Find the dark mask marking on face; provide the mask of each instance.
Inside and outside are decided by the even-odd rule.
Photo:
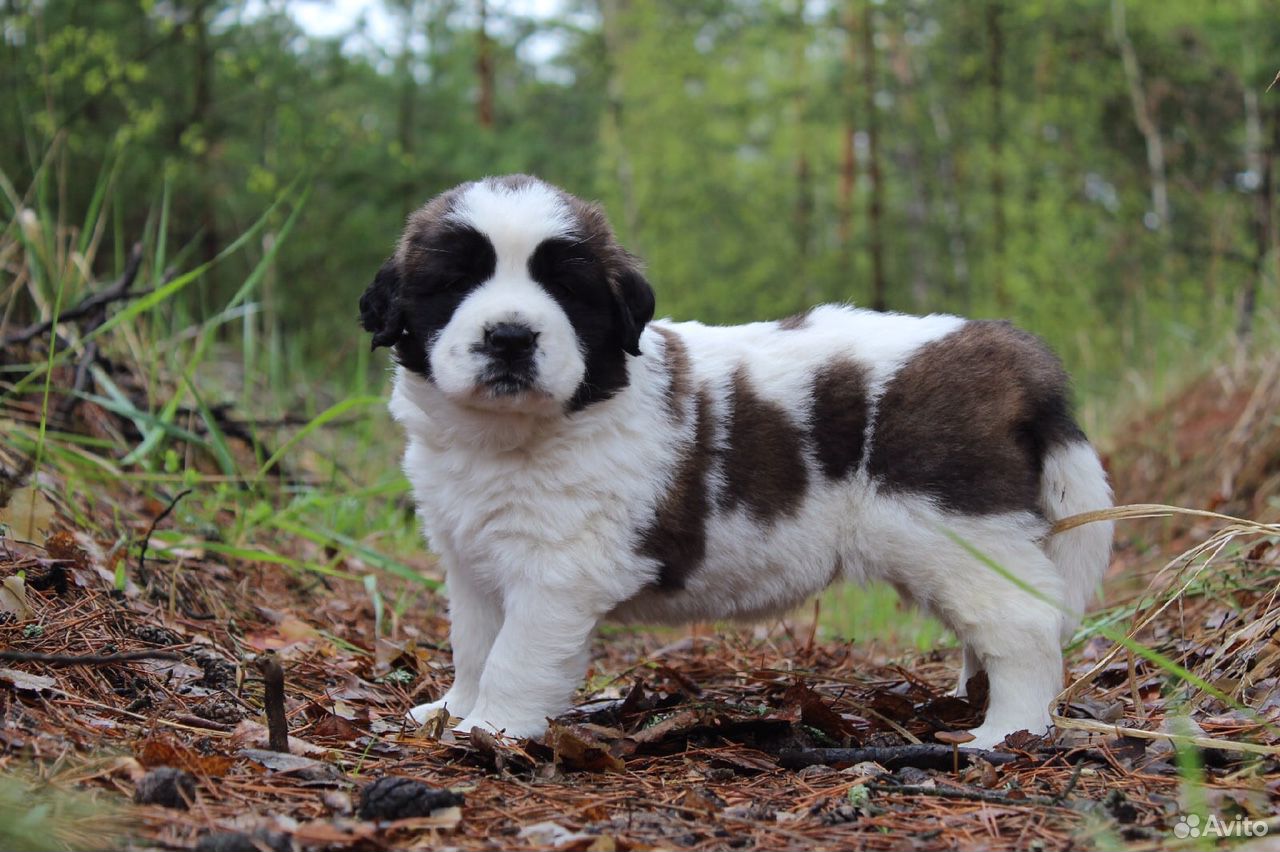
[[[493,277],[496,265],[496,253],[488,238],[470,226],[448,222],[417,230],[408,237],[402,252],[403,283],[400,300],[402,304],[407,334],[396,347],[397,359],[404,367],[429,379],[432,375],[429,354],[430,347],[448,323],[460,304],[475,288]]]
[[[733,375],[727,445],[724,450],[725,489],[721,495],[720,507],[727,511],[743,505],[758,523],[767,523],[793,514],[798,510],[807,487],[807,472],[804,459],[804,436],[782,407],[757,395],[751,386],[744,368],[739,368]]]
[[[639,261],[618,244],[602,208],[561,192],[561,199],[570,210],[574,223],[573,235],[543,241],[529,260],[529,273],[558,303],[574,328],[585,362],[585,377],[567,408],[572,412],[611,398],[628,385],[627,355],[640,355],[639,338],[654,312],[654,293],[641,273]]]
[[[879,402],[868,471],[889,492],[913,492],[934,498],[944,509],[978,515],[1020,510],[1039,513],[1040,478],[1045,454],[1058,445],[1085,439],[1070,413],[1067,377],[1058,359],[1041,340],[1002,321],[969,321],[954,332],[921,348],[892,378]]]

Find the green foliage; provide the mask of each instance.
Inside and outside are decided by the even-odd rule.
[[[57,850],[100,849],[112,846],[113,838],[120,834],[120,825],[115,814],[88,794],[60,790],[45,784],[32,783],[22,776],[11,774],[0,778],[0,848],[17,852],[53,852]]]
[[[1063,352],[1088,400],[1127,397],[1126,368],[1165,369],[1221,338],[1234,326],[1243,289],[1262,281],[1261,318],[1274,320],[1274,240],[1258,237],[1259,166],[1276,143],[1280,93],[1265,93],[1280,46],[1277,0],[1237,4],[1124,0],[1128,33],[1141,73],[1142,97],[1163,143],[1170,221],[1152,220],[1152,171],[1113,28],[1117,0],[960,4],[933,0],[867,5],[868,0],[684,0],[564,2],[551,17],[523,18],[493,4],[482,39],[474,5],[456,0],[386,0],[378,10],[394,27],[389,44],[356,23],[346,38],[315,38],[298,27],[295,2],[253,6],[231,0],[105,2],[7,0],[0,87],[1,168],[16,187],[52,181],[46,151],[63,167],[54,194],[74,217],[104,200],[117,240],[98,266],[118,272],[128,243],[142,233],[207,263],[300,176],[312,190],[294,236],[271,259],[287,210],[277,209],[251,244],[181,297],[191,316],[208,320],[255,268],[264,275],[253,300],[257,321],[221,324],[216,335],[241,337],[248,354],[298,339],[303,361],[319,352],[352,357],[363,345],[352,324],[354,298],[393,244],[406,213],[443,187],[484,174],[529,170],[606,203],[625,240],[647,258],[662,314],[724,323],[781,315],[820,300],[871,300],[873,236],[882,234],[887,303],[894,309],[1009,316],[1043,335]],[[870,125],[875,124],[885,209],[871,215]],[[487,127],[478,108],[483,50],[493,71],[494,119]],[[169,182],[169,200],[159,221],[146,210],[161,175]],[[855,136],[852,184],[842,174],[844,145]],[[1091,410],[1090,426],[1109,425]]]

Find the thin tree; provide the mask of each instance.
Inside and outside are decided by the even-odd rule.
[[[634,174],[624,135],[624,112],[625,86],[622,57],[625,51],[627,36],[623,21],[629,10],[628,0],[598,0],[598,8],[601,16],[606,78],[606,106],[602,121],[602,136],[603,148],[613,163],[626,231],[632,242],[638,238],[638,209],[636,201]]]
[[[841,286],[846,286],[852,278],[852,240],[854,209],[854,196],[856,191],[858,167],[855,139],[856,131],[856,100],[858,65],[858,0],[852,0],[845,14],[846,44],[844,73],[842,77],[843,84],[843,121],[841,129],[841,159],[839,177],[837,216]]]
[[[868,145],[868,179],[870,184],[869,223],[869,250],[872,272],[872,292],[871,305],[874,310],[887,311],[886,280],[884,264],[884,190],[879,150],[879,122],[876,105],[877,83],[877,70],[873,3],[866,0],[863,5],[863,77]]]
[[[1145,140],[1147,163],[1151,187],[1151,202],[1155,228],[1166,228],[1170,218],[1163,141],[1149,104],[1141,68],[1127,28],[1124,0],[1111,0],[1113,35],[1119,48],[1136,125]]]
[[[806,0],[796,0],[795,19],[796,35],[794,45],[794,98],[793,102],[796,145],[794,162],[795,194],[793,217],[794,241],[796,260],[796,278],[802,283],[807,303],[817,302],[821,296],[814,289],[816,283],[809,274],[808,265],[810,250],[813,209],[814,205],[807,134],[808,90],[808,69],[806,59],[809,33],[805,18]]]
[[[990,192],[992,204],[992,284],[998,309],[1003,312],[1008,310],[1010,303],[1007,287],[1005,263],[1007,235],[1007,225],[1005,201],[1004,141],[1007,133],[1004,111],[1004,77],[1005,45],[1002,16],[1003,8],[1001,0],[988,0],[985,7],[985,25],[988,51],[987,60],[991,120],[989,137],[990,171]]]
[[[478,89],[477,110],[477,122],[483,128],[492,129],[494,125],[494,65],[492,43],[487,30],[488,18],[488,5],[486,0],[478,0],[478,20],[476,64],[475,65]]]

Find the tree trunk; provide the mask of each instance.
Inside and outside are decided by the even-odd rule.
[[[985,7],[985,21],[988,51],[988,74],[991,124],[989,140],[990,168],[990,191],[992,206],[992,231],[993,239],[991,273],[997,309],[1004,313],[1011,307],[1006,278],[1007,224],[1005,202],[1004,143],[1006,132],[1003,104],[1004,96],[1004,34],[1002,24],[1002,0],[988,0]]]
[[[606,77],[606,108],[604,112],[602,129],[603,147],[613,161],[627,237],[633,242],[638,239],[639,218],[634,183],[634,174],[625,142],[624,127],[624,106],[625,86],[621,68],[621,57],[625,49],[624,17],[627,11],[628,0],[598,0],[605,51]]]
[[[811,304],[820,300],[820,295],[815,290],[808,269],[811,244],[812,215],[814,203],[812,194],[811,175],[806,124],[808,83],[805,53],[808,35],[805,20],[806,0],[796,0],[796,40],[794,46],[794,94],[795,158],[794,162],[795,194],[793,217],[794,248],[796,261],[795,278],[801,283],[807,304]]]
[[[1246,103],[1247,145],[1246,160],[1250,169],[1255,169],[1259,175],[1259,185],[1254,193],[1253,226],[1255,247],[1254,274],[1246,280],[1241,297],[1236,330],[1237,339],[1241,347],[1247,347],[1251,340],[1259,288],[1277,273],[1274,250],[1273,212],[1276,200],[1274,170],[1275,153],[1280,144],[1280,116],[1275,106],[1268,110],[1265,117],[1261,114],[1256,93],[1247,90],[1245,98]],[[1271,126],[1264,128],[1264,122]]]
[[[396,137],[402,151],[407,155],[412,153],[414,145],[414,135],[413,130],[417,92],[416,82],[413,75],[413,58],[411,41],[415,19],[413,7],[414,3],[404,3],[403,9],[405,18],[402,25],[400,50],[396,62],[396,72],[400,86],[397,114],[397,130]],[[411,185],[411,181],[404,181],[401,186],[402,206],[406,212],[414,208],[417,198],[417,188]]]
[[[477,34],[477,47],[476,70],[478,86],[477,121],[482,128],[492,129],[494,125],[494,68],[492,44],[487,31],[488,4],[486,0],[478,0],[479,27]]]
[[[843,94],[844,116],[841,139],[841,159],[837,209],[838,227],[840,287],[848,286],[853,280],[852,241],[854,206],[858,167],[855,141],[856,127],[855,103],[857,87],[858,53],[857,41],[858,15],[857,0],[852,1],[847,11],[846,24],[846,63]]]
[[[1124,0],[1112,0],[1112,13],[1113,33],[1120,51],[1136,125],[1145,140],[1148,170],[1150,175],[1152,212],[1155,221],[1148,224],[1166,231],[1170,217],[1163,145],[1162,139],[1148,103],[1141,69],[1131,40],[1127,32]]]
[[[887,310],[886,281],[884,262],[883,218],[884,212],[884,192],[879,151],[879,122],[875,100],[877,85],[877,71],[873,5],[869,0],[863,3],[863,19],[864,83],[868,146],[868,176],[871,192],[869,208],[869,249],[872,271],[872,289],[871,308],[881,311]]]
[[[951,128],[944,108],[936,92],[931,90],[929,94],[929,112],[938,144],[937,176],[943,201],[942,205],[952,272],[952,285],[947,288],[950,295],[962,299],[967,313],[971,308],[971,294],[967,244],[965,238],[964,211],[959,200],[959,184],[953,151]]]
[[[199,180],[201,197],[201,253],[203,262],[209,263],[216,257],[221,246],[217,226],[211,160],[215,139],[211,118],[213,63],[213,51],[209,41],[209,0],[201,0],[194,8],[192,18],[195,68],[194,72],[192,109],[188,125],[200,135],[201,143],[195,164]]]

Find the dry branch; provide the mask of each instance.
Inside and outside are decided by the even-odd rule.
[[[925,769],[952,769],[956,753],[951,745],[923,744],[857,748],[820,748],[783,750],[779,756],[779,763],[783,768],[796,769],[814,765],[851,765],[864,762],[874,762],[890,769],[913,767]],[[995,766],[1015,762],[1022,757],[1017,754],[976,749],[958,749],[963,765],[973,765],[979,758]]]
[[[142,243],[134,243],[124,270],[119,278],[105,289],[86,297],[76,305],[60,314],[55,320],[47,320],[35,323],[0,340],[0,349],[17,344],[25,343],[52,330],[55,325],[92,316],[115,302],[146,295],[150,290],[133,291],[132,287],[137,277],[143,257]]]
[[[91,665],[108,665],[124,662],[148,659],[179,661],[183,659],[179,654],[170,651],[142,650],[100,655],[66,655],[0,650],[0,660],[8,662],[25,662],[56,666]]]

